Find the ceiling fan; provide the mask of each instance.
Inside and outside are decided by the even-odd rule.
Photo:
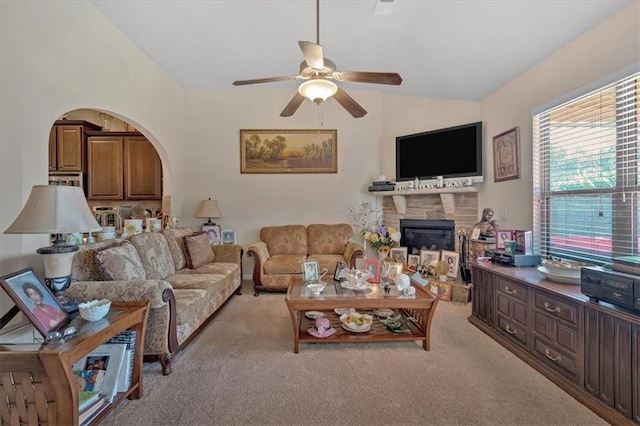
[[[235,81],[231,84],[236,86],[290,80],[305,80],[298,88],[297,92],[279,115],[283,117],[288,117],[294,114],[306,97],[318,104],[333,96],[339,104],[343,106],[354,118],[360,118],[367,114],[366,110],[361,106],[342,89],[332,81],[369,83],[378,84],[401,85],[402,79],[399,73],[347,71],[336,71],[336,64],[324,57],[323,50],[319,42],[319,0],[316,0],[316,43],[305,41],[298,42],[305,60],[300,64],[299,74],[294,75]]]

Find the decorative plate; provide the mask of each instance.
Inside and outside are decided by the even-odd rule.
[[[341,315],[348,313],[356,312],[355,308],[335,308],[334,311],[336,314]]]
[[[381,309],[377,309],[373,310],[373,313],[377,316],[381,318],[386,318],[394,314],[394,312],[392,309],[386,308],[379,308]]]
[[[308,311],[304,313],[307,318],[315,320],[315,319],[322,318],[326,316],[323,312],[319,311]]]

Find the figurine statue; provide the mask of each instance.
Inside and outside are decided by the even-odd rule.
[[[473,226],[480,229],[480,235],[483,237],[496,237],[496,232],[499,228],[497,221],[493,219],[494,213],[493,209],[489,208],[484,208],[482,214],[482,219],[477,223]]]

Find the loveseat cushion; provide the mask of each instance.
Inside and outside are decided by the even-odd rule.
[[[187,264],[190,269],[196,269],[214,261],[215,259],[215,255],[212,249],[209,241],[208,234],[204,233],[202,233],[183,237],[185,252],[187,260]]]
[[[140,258],[134,246],[125,240],[122,244],[115,246],[95,251],[95,262],[104,279],[109,281],[145,279],[146,275]]]
[[[307,226],[307,233],[308,255],[340,255],[344,254],[347,243],[354,233],[350,224],[311,224]]]
[[[162,279],[175,273],[175,269],[174,262],[166,239],[161,233],[149,232],[133,235],[129,240],[137,250],[146,273],[147,279]]]
[[[305,226],[301,225],[284,225],[282,226],[269,226],[261,228],[260,233],[260,240],[266,243],[270,255],[307,255],[307,232]]]
[[[190,228],[171,228],[169,229],[165,229],[162,233],[166,239],[172,256],[174,261],[175,270],[178,271],[187,266],[186,257],[184,251],[184,242],[183,237],[194,234]]]
[[[302,274],[302,265],[307,259],[307,255],[275,255],[270,257],[264,262],[263,269],[265,274]]]

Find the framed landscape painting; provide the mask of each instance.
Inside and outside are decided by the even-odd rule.
[[[262,130],[249,129],[240,131],[240,165],[242,174],[310,173],[337,173],[337,130],[333,129],[293,130]]]

